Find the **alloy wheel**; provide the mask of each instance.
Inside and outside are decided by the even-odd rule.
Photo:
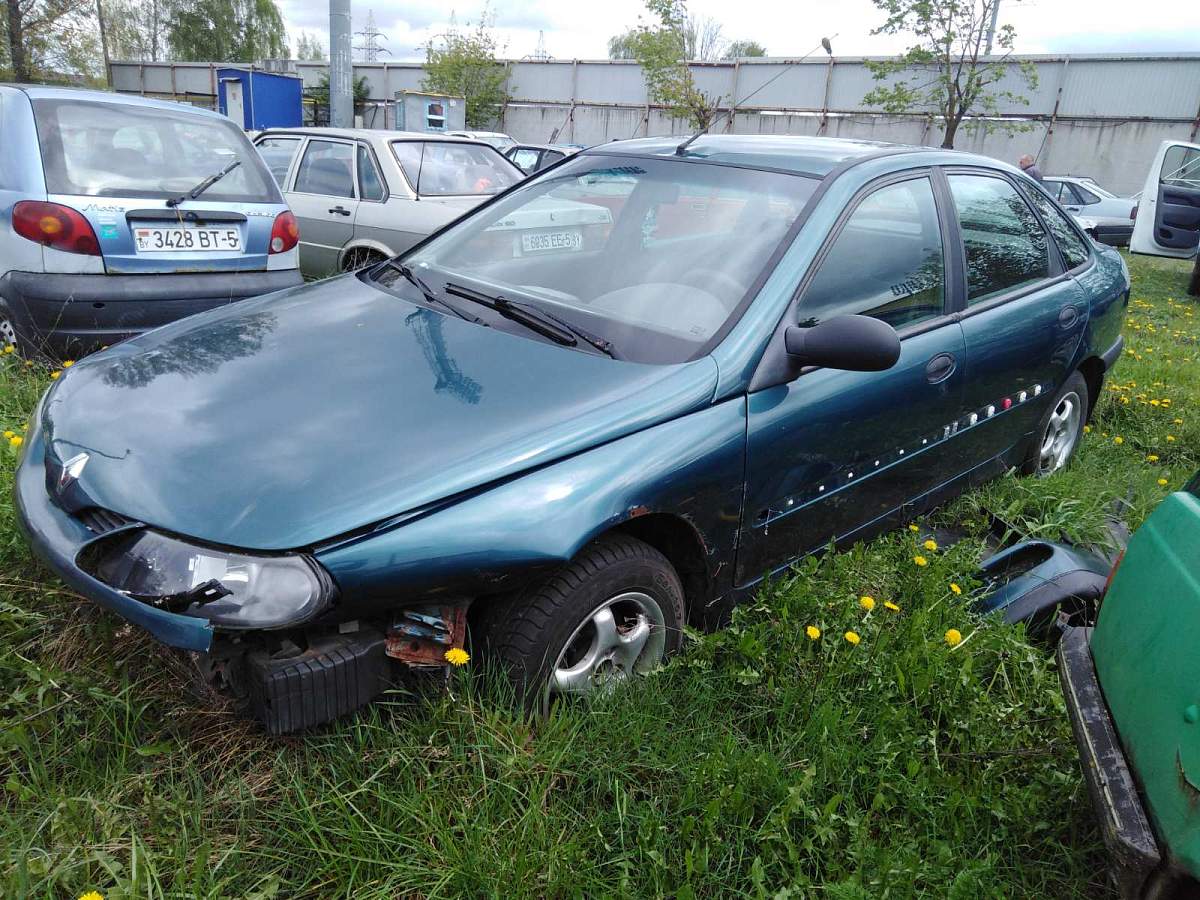
[[[1081,431],[1083,418],[1082,401],[1078,394],[1072,390],[1060,398],[1047,423],[1041,442],[1037,470],[1039,475],[1049,475],[1065,466],[1073,453]]]
[[[663,658],[666,639],[664,614],[658,603],[646,593],[635,591],[620,594],[606,601],[578,626],[567,641],[550,674],[544,697],[543,711],[547,712],[556,698],[568,695],[582,695],[610,691],[633,676],[647,673],[657,666]]]

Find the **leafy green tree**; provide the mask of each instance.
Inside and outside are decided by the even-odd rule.
[[[235,62],[251,62],[266,58],[286,58],[291,54],[281,14],[274,0],[189,0],[176,5],[168,26],[168,41],[173,58],[183,61],[217,60]]]
[[[631,60],[635,58],[634,47],[637,33],[637,29],[630,29],[621,34],[610,37],[607,44],[609,57],[611,59]]]
[[[491,27],[494,19],[486,8],[474,30],[468,22],[466,29],[453,28],[426,44],[425,78],[422,83],[423,90],[433,93],[465,98],[465,122],[469,128],[483,128],[495,121],[509,98],[506,88],[508,70],[497,59],[498,44]]]
[[[310,35],[306,32],[301,32],[297,40],[297,48],[296,59],[303,60],[320,61],[326,58],[324,46],[317,36]]]
[[[763,57],[767,55],[766,47],[754,40],[735,40],[728,44],[723,55],[725,60],[735,60],[741,58]]]
[[[95,0],[4,0],[0,24],[0,69],[6,70],[6,77],[18,82],[81,79],[93,82],[100,73],[100,52],[95,25]]]
[[[156,61],[167,58],[169,54],[167,39],[168,24],[173,12],[168,0],[101,0],[110,59],[136,61]]]
[[[688,17],[685,0],[646,0],[646,8],[651,17],[650,23],[641,23],[629,36],[633,57],[641,66],[651,102],[663,106],[671,116],[685,119],[695,129],[707,129],[715,116],[720,98],[705,94],[697,88],[687,61],[687,39]]]
[[[318,84],[314,87],[308,89],[304,92],[319,105],[328,106],[330,95],[330,74],[326,71],[319,76]],[[355,105],[366,102],[370,97],[370,91],[367,76],[361,76],[353,80],[353,101]]]
[[[1029,90],[1037,89],[1037,72],[1029,61],[1013,67],[1009,61],[1016,35],[1012,25],[1005,25],[995,32],[994,43],[1003,52],[998,56],[985,56],[987,37],[998,0],[872,0],[888,18],[872,34],[911,34],[916,42],[895,59],[865,62],[876,81],[882,82],[864,97],[864,103],[892,113],[919,111],[931,112],[944,120],[943,148],[952,148],[958,131],[967,116],[985,116],[974,127],[1025,130],[1029,125],[992,118],[1003,103],[1029,104],[1026,96],[1000,83],[1006,79],[1011,86],[1017,79]]]

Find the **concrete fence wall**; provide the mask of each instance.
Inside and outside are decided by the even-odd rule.
[[[954,146],[1011,161],[1026,152],[1037,156],[1044,172],[1088,175],[1120,194],[1140,191],[1154,150],[1163,139],[1196,140],[1200,131],[1200,52],[1195,54],[1034,56],[1012,60],[1012,72],[1001,85],[1028,96],[1029,104],[1009,103],[999,108],[997,118],[960,131]],[[800,60],[762,59],[692,64],[698,87],[720,101],[714,132],[826,135],[915,144],[941,145],[941,121],[922,113],[888,115],[864,105],[863,97],[876,85],[862,57]],[[687,133],[688,126],[649,103],[640,66],[630,61],[508,61],[508,91],[511,97],[494,126],[521,140],[593,144],[636,136]],[[202,102],[216,92],[216,63],[113,63],[109,70],[115,90]],[[372,101],[390,101],[398,91],[420,89],[425,72],[418,63],[355,63],[355,78],[366,76]],[[313,62],[266,63],[261,68],[297,71],[309,87],[316,84],[327,65]],[[1019,61],[1031,61],[1038,76],[1038,88],[1027,92],[1015,68]],[[1024,129],[1015,133],[996,127],[1007,124]]]

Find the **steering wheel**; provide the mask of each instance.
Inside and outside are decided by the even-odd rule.
[[[710,268],[696,268],[690,270],[679,279],[686,285],[699,288],[719,297],[727,296],[730,303],[735,303],[741,299],[746,290],[745,286],[723,271]]]

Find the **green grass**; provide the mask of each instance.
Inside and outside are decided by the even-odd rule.
[[[970,589],[988,515],[1000,516],[1020,533],[1103,542],[1106,516],[1117,498],[1131,526],[1195,469],[1200,426],[1195,304],[1184,296],[1186,265],[1138,259],[1126,335],[1130,349],[1116,375],[1124,390],[1107,390],[1073,469],[1046,480],[1002,479],[940,510],[930,521],[804,565],[764,589],[724,631],[694,638],[670,666],[630,691],[531,725],[511,712],[498,687],[478,671],[459,673],[448,694],[395,695],[357,717],[302,737],[272,739],[200,693],[180,659],[66,591],[31,560],[5,503],[0,518],[0,896],[75,897],[93,888],[107,897],[741,896],[746,897],[1106,897],[1103,851],[1088,808],[1052,660],[1025,642],[1022,630],[972,618],[949,585]],[[10,357],[0,363],[0,427],[19,431],[48,375]],[[950,549],[923,550],[925,528],[962,525],[973,535]],[[8,489],[17,451],[0,446],[0,488]],[[952,627],[966,639],[951,650],[943,636]],[[878,600],[870,614],[858,602],[865,594]],[[804,635],[808,624],[823,629],[818,641]],[[855,647],[842,637],[851,628],[862,637]]]

